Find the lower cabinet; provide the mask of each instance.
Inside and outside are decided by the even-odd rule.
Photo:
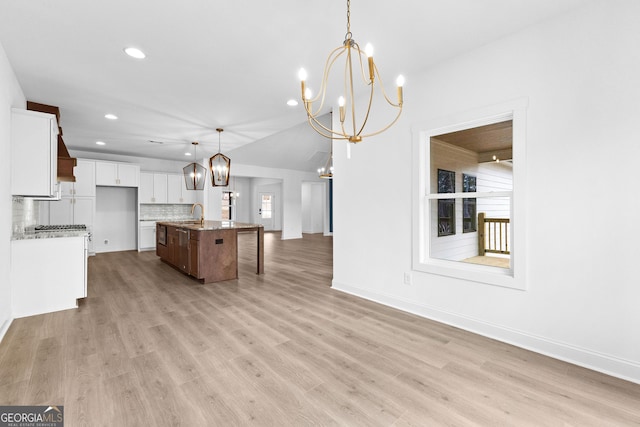
[[[139,251],[146,250],[151,250],[156,248],[156,221],[139,221],[139,230],[138,237],[139,235],[138,249]]]
[[[13,317],[18,318],[73,308],[77,308],[77,299],[87,297],[87,238],[83,236],[17,240],[11,241],[11,304]]]

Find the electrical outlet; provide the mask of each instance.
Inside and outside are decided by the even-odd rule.
[[[407,285],[411,285],[412,283],[412,277],[411,273],[407,272],[405,272],[404,275],[404,284]]]

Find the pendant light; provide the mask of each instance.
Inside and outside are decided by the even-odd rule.
[[[223,131],[222,127],[216,129],[219,135],[219,146],[218,153],[213,156],[209,159],[209,169],[211,173],[211,181],[213,187],[220,186],[226,187],[229,183],[230,173],[230,158],[221,153],[221,134]]]
[[[197,150],[198,142],[191,142],[194,147],[194,162],[188,165],[183,168],[183,173],[187,190],[203,190],[204,188],[206,177],[206,168],[197,162]]]
[[[323,74],[323,78],[317,96],[313,97],[311,90],[306,85],[307,73],[304,68],[300,69],[299,76],[301,83],[301,95],[309,123],[314,130],[324,137],[357,143],[362,141],[365,137],[376,135],[388,129],[398,120],[402,111],[404,78],[400,75],[396,81],[397,87],[397,102],[392,101],[387,95],[378,71],[373,59],[373,47],[368,43],[363,50],[352,37],[350,25],[350,0],[347,0],[347,30],[342,45],[333,50],[328,56]],[[325,102],[332,67],[343,54],[345,62],[343,66],[338,67],[343,75],[343,93],[338,99],[340,118],[340,129],[331,129],[322,124],[319,119]],[[390,107],[390,112],[395,110],[396,115],[386,126],[374,131],[365,131],[365,126],[370,115],[374,98],[374,90],[378,86],[382,97]],[[353,84],[359,82],[368,92],[368,104],[362,104],[363,108],[360,115],[357,114],[355,95],[358,91]],[[368,63],[368,70],[365,70],[364,63]]]

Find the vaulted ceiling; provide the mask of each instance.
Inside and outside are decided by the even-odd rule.
[[[306,120],[301,106],[289,107],[286,100],[299,98],[297,71],[302,65],[309,71],[309,84],[318,83],[327,54],[342,43],[346,29],[346,1],[254,0],[237,1],[189,0],[114,0],[107,2],[80,0],[5,0],[0,3],[0,39],[27,99],[60,107],[65,141],[71,150],[99,151],[176,160],[186,160],[185,152],[191,151],[191,141],[200,141],[199,153],[209,156],[217,151],[218,137],[215,128],[223,127],[222,149],[232,155],[235,150],[243,163],[315,171],[318,153],[328,151],[328,143],[306,128],[296,127]],[[405,93],[411,93],[411,75],[438,62],[487,43],[585,2],[587,0],[468,0],[446,1],[426,0],[352,0],[351,27],[354,39],[362,43],[371,42],[376,48],[376,63],[388,82],[401,72],[408,76]],[[136,46],[146,53],[146,59],[133,59],[122,52],[128,46]],[[107,112],[118,116],[118,120],[106,120]],[[289,144],[297,144],[297,150],[288,149]],[[97,147],[96,141],[107,143]]]

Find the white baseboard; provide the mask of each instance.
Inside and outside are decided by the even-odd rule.
[[[347,293],[423,317],[466,330],[487,337],[586,368],[629,381],[640,384],[640,364],[635,362],[604,354],[547,338],[533,335],[525,332],[490,323],[477,319],[411,301],[380,293],[372,292],[368,290],[340,283],[334,280],[331,285],[333,289]]]
[[[11,324],[12,324],[13,318],[9,317],[11,318],[6,319],[5,321],[0,328],[0,343],[1,343],[3,339]]]

